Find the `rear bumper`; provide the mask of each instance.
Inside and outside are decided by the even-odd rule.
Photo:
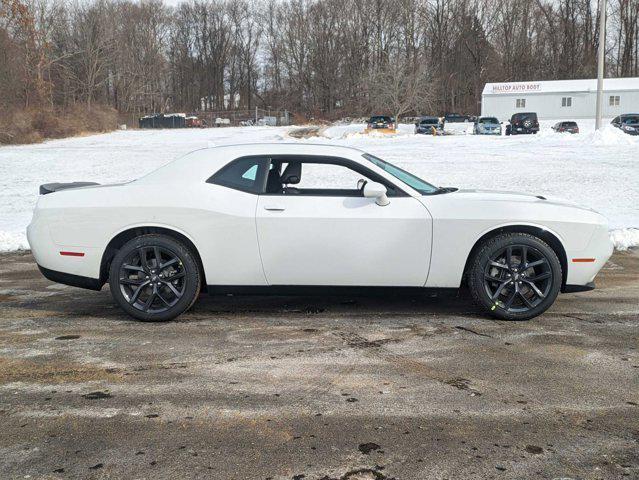
[[[538,132],[540,128],[536,127],[529,128],[523,127],[511,127],[510,132],[511,130],[511,134],[533,134]]]
[[[27,228],[27,237],[33,255],[37,264],[41,267],[53,272],[62,272],[69,275],[88,278],[96,278],[100,276],[100,271],[103,249],[92,247],[58,243],[52,237],[49,225],[56,224],[57,219],[48,221],[39,214],[34,216],[33,220]],[[57,222],[58,228],[62,230],[64,224]]]
[[[39,265],[37,266],[45,278],[54,282],[76,287],[99,291],[105,283],[98,279],[76,275],[58,271],[48,269]]]

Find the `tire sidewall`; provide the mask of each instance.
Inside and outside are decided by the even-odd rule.
[[[109,278],[110,291],[114,299],[125,312],[139,320],[153,322],[159,322],[171,320],[190,308],[199,294],[200,288],[200,277],[198,265],[191,251],[180,242],[168,236],[152,234],[154,235],[143,235],[135,238],[126,243],[117,253],[111,262]],[[139,247],[159,246],[169,251],[177,256],[181,261],[185,271],[186,286],[184,294],[176,304],[163,313],[146,313],[132,306],[126,299],[120,290],[119,279],[120,268],[126,257]]]
[[[560,291],[562,282],[562,270],[560,261],[552,248],[540,239],[528,234],[505,234],[488,241],[478,252],[470,272],[470,288],[474,299],[494,317],[507,320],[527,320],[543,313],[553,304]],[[508,312],[494,303],[485,291],[484,282],[484,272],[492,254],[497,251],[511,245],[525,245],[536,249],[542,253],[548,261],[554,278],[549,292],[539,305],[525,312]]]

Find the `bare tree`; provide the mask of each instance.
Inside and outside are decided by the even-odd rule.
[[[386,67],[369,75],[366,81],[367,85],[368,101],[371,108],[376,111],[390,111],[398,122],[400,117],[409,112],[418,113],[423,109],[432,107],[432,97],[424,87],[427,83],[428,78],[423,71],[411,69],[407,63],[397,60],[388,63]]]

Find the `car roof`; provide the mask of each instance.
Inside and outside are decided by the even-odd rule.
[[[306,155],[342,157],[357,161],[362,163],[364,151],[351,147],[323,144],[272,142],[274,143],[251,143],[224,145],[205,148],[193,151],[168,163],[138,180],[147,183],[159,183],[181,181],[199,181],[203,178],[208,178],[220,168],[233,159],[248,156]]]

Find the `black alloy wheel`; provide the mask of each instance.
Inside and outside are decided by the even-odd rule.
[[[540,314],[552,305],[558,294],[562,279],[561,265],[555,252],[541,239],[524,233],[503,234],[486,241],[473,260],[469,276],[469,284],[474,300],[487,309],[490,314],[499,318],[513,320],[522,320],[531,318]]]
[[[119,278],[119,286],[122,294],[132,306],[144,312],[153,313],[161,313],[166,311],[177,303],[184,294],[185,290],[185,272],[182,262],[175,253],[159,246],[143,246],[130,253],[120,267]]]
[[[198,266],[191,252],[181,243],[170,237],[162,235],[143,235],[130,241],[117,253],[112,262],[109,281],[112,294],[115,299],[125,311],[136,318],[147,321],[163,321],[172,319],[187,310],[194,302],[200,289],[200,278]]]
[[[491,255],[490,262],[486,265],[484,273],[484,287],[493,302],[508,312],[525,312],[538,306],[548,294],[552,286],[553,274],[548,259],[539,251],[526,245],[514,244],[501,249]]]

